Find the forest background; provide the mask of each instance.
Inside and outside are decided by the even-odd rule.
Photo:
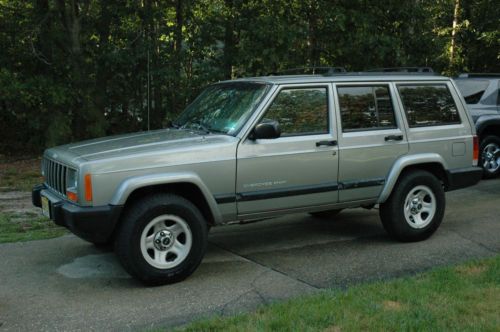
[[[349,0],[36,0],[0,0],[0,155],[36,154],[47,147],[72,141],[127,132],[165,127],[207,84],[231,78],[269,74],[300,67],[329,66],[343,67],[350,71],[361,71],[369,68],[403,66],[430,66],[437,72],[451,76],[464,72],[500,72],[500,6],[497,0],[389,0],[383,1]]]

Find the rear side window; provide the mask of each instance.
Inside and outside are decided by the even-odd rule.
[[[475,80],[477,79],[471,80],[459,79],[454,81],[455,82],[460,91],[464,98],[467,104],[477,104],[481,99],[484,93],[489,85],[489,81],[485,80]]]
[[[399,92],[407,118],[410,127],[436,126],[441,125],[457,124],[461,122],[457,108],[449,90],[445,84],[424,84],[420,85],[398,85]]]
[[[340,86],[337,88],[339,101],[343,132],[364,130],[387,129],[396,128],[396,125],[393,106],[388,86],[381,85],[375,86]]]

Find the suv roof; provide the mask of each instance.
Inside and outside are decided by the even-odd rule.
[[[462,73],[455,79],[463,79],[484,78],[491,79],[500,78],[500,73]]]
[[[407,73],[389,72],[385,73],[375,72],[350,72],[346,73],[337,73],[328,76],[318,75],[295,75],[273,76],[252,77],[223,81],[226,82],[260,82],[274,84],[285,84],[302,83],[306,82],[310,83],[335,82],[348,82],[371,81],[425,81],[429,80],[438,81],[445,81],[450,79],[448,77],[440,76],[430,73]]]

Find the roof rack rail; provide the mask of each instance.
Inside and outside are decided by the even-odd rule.
[[[366,70],[366,72],[396,72],[415,73],[434,73],[433,69],[430,67],[388,67],[386,68],[375,68]]]
[[[348,71],[343,67],[338,67],[315,66],[311,67],[303,67],[288,69],[281,71],[268,74],[271,76],[288,75],[302,75],[306,74],[319,75],[330,75],[336,73],[344,73]]]
[[[500,73],[462,73],[460,74],[459,74],[458,78],[500,78]]]

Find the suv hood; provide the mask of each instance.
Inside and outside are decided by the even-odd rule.
[[[126,156],[147,152],[176,150],[198,146],[211,142],[215,142],[221,140],[225,141],[229,138],[235,139],[236,138],[225,135],[210,134],[204,135],[188,130],[170,129],[164,129],[147,132],[142,132],[101,138],[63,145],[47,151],[48,155],[58,152],[67,155],[71,155],[79,159],[84,159],[90,161]]]

